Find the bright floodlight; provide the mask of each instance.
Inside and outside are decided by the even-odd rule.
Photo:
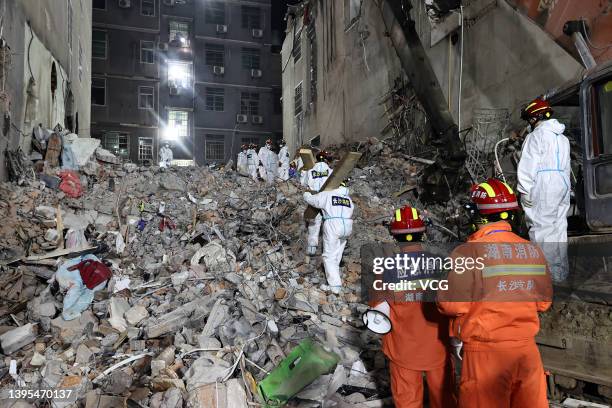
[[[178,137],[178,131],[176,127],[171,126],[167,126],[164,130],[164,139],[169,140],[176,140]]]

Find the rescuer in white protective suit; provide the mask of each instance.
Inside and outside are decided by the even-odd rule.
[[[352,232],[352,217],[354,206],[344,182],[339,188],[314,194],[307,192],[303,194],[304,199],[309,205],[322,210],[323,220],[323,252],[322,257],[328,285],[333,293],[339,294],[342,283],[340,275],[340,264],[347,241]]]
[[[565,126],[555,119],[551,119],[553,111],[548,102],[538,98],[530,103],[521,113],[521,117],[529,122],[532,130],[527,136],[523,144],[521,157],[518,167],[518,189],[521,194],[521,203],[524,210],[529,231],[530,240],[539,244],[542,248],[550,267],[553,281],[563,281],[568,275],[567,246],[567,216],[569,211],[571,187],[570,180],[570,145],[568,140],[563,134]]]
[[[277,154],[273,152],[272,147],[272,141],[268,139],[265,145],[259,150],[258,157],[261,164],[259,167],[259,173],[262,179],[264,179],[268,184],[272,184],[275,180],[277,175],[278,162],[278,158]]]
[[[248,175],[247,151],[247,146],[248,145],[244,144],[241,147],[241,152],[238,153],[237,160],[237,169],[238,173],[244,176]]]
[[[259,160],[256,151],[256,144],[251,143],[247,152],[247,173],[253,180],[257,181],[257,169]]]
[[[170,148],[168,143],[165,143],[163,147],[159,149],[159,156],[160,160],[159,165],[162,168],[170,167],[171,163],[173,159],[173,153],[171,149]]]
[[[287,145],[284,139],[280,143],[281,147],[278,156],[279,163],[278,174],[278,178],[284,181],[289,180],[289,166],[290,158]]]
[[[327,162],[328,158],[328,154],[324,151],[320,151],[316,156],[317,163],[310,170],[303,172],[303,175],[300,180],[303,186],[307,187],[312,192],[318,193],[333,171],[329,166]],[[313,219],[308,221],[307,254],[310,256],[315,255],[317,250],[322,220],[321,214],[319,214]]]

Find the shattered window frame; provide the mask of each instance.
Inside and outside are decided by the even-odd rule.
[[[255,6],[251,6],[243,5],[241,8],[241,24],[242,28],[251,30],[256,29],[262,29],[262,13],[260,8]]]
[[[205,64],[212,67],[216,66],[225,67],[225,46],[221,44],[205,43]]]
[[[303,81],[302,81],[295,87],[294,94],[294,116],[299,116],[303,111]]]
[[[210,161],[224,161],[225,157],[225,136],[217,134],[207,134],[205,140],[205,160]]]
[[[241,92],[240,107],[240,115],[246,115],[259,116],[259,110],[260,94],[257,92]]]
[[[168,127],[176,129],[176,134],[177,138],[189,138],[189,112],[184,110],[179,110],[173,109],[168,111]]]
[[[303,29],[301,27],[300,29],[296,34],[294,39],[293,50],[293,55],[294,63],[296,63],[300,61],[302,57],[302,47],[301,43],[302,39],[302,33]]]
[[[205,110],[207,111],[224,112],[225,89],[216,87],[206,87],[205,106]]]
[[[141,0],[140,5],[140,13],[142,16],[149,17],[155,17],[156,15],[155,4],[155,0]]]
[[[147,64],[155,64],[155,41],[141,40],[140,43],[140,63]],[[145,58],[142,56],[148,56],[151,58]]]
[[[92,31],[92,59],[96,59],[105,60],[107,59],[108,51],[108,33],[106,30],[94,29]],[[96,34],[103,37],[104,38],[96,38]]]
[[[138,108],[147,110],[154,109],[154,86],[138,86]]]
[[[104,135],[103,147],[107,150],[116,155],[126,159],[129,158],[129,133],[123,132],[106,132]]]
[[[107,101],[106,82],[106,78],[94,77],[92,77],[91,81],[91,104],[95,106],[107,106]],[[102,89],[103,100],[103,104],[95,103],[94,100],[94,89],[98,89],[98,90]]]
[[[261,50],[257,48],[242,47],[241,52],[241,56],[242,68],[247,69],[260,69],[261,65]]]
[[[217,1],[210,1],[205,8],[205,23],[207,24],[226,25],[226,16],[225,3]]]
[[[153,137],[138,137],[138,159],[141,163],[147,160],[153,160]]]

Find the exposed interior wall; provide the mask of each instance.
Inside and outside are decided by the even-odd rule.
[[[461,128],[468,128],[473,122],[474,110],[482,108],[508,108],[514,122],[518,123],[521,106],[537,96],[576,77],[584,68],[545,32],[533,22],[512,8],[504,1],[496,1],[493,7],[486,5],[492,2],[474,1],[464,11],[465,18],[464,33],[465,38],[463,68],[461,108]],[[428,47],[431,42],[431,27],[424,7],[419,0],[413,0],[414,8],[412,14],[441,86],[448,101],[449,95],[452,115],[458,120],[458,108],[460,53],[460,39],[453,46],[450,35],[432,47]],[[449,89],[449,67],[450,71],[450,94]]]

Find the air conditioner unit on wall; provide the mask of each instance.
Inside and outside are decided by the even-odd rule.
[[[238,114],[236,118],[236,122],[239,123],[243,123],[243,124],[248,122],[248,115]]]
[[[253,29],[252,32],[252,37],[255,38],[262,38],[263,36],[263,30],[261,29]]]
[[[216,75],[220,75],[218,76],[224,75],[224,67],[222,66],[213,66],[213,73]]]
[[[257,115],[253,115],[252,118],[252,123],[255,124],[263,124],[263,116]]]
[[[123,8],[130,8],[131,6],[131,0],[118,0],[118,7]]]
[[[262,76],[262,71],[259,69],[252,69],[251,72],[251,77],[254,78],[261,78]]]
[[[228,28],[227,25],[218,24],[216,27],[216,32],[222,34],[228,33],[227,32]]]

